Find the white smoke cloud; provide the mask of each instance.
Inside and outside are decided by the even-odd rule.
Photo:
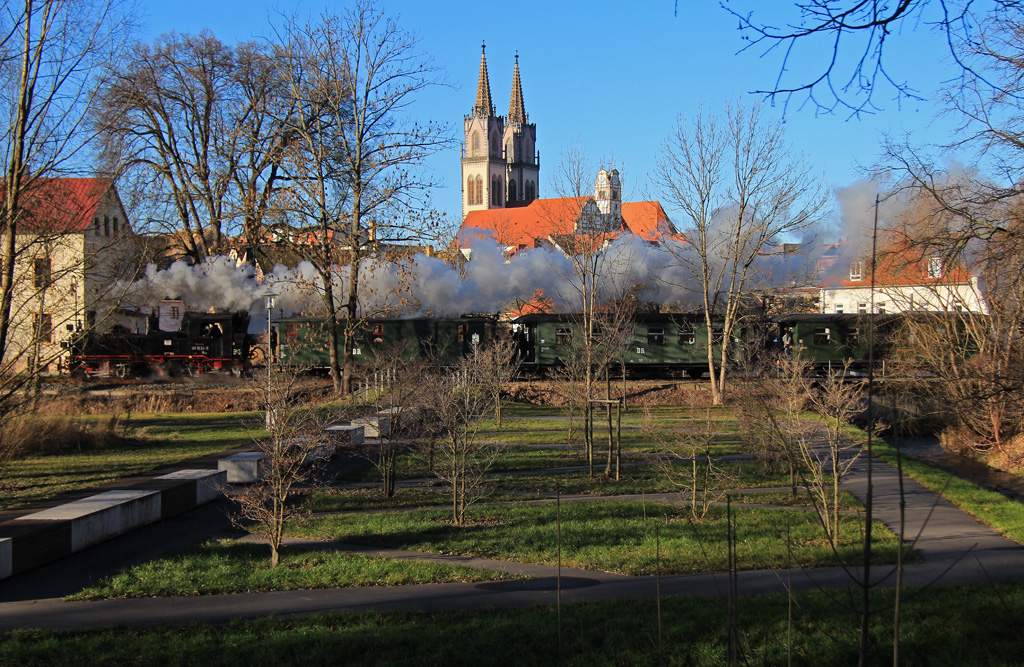
[[[579,311],[580,280],[571,259],[556,249],[534,248],[506,258],[500,245],[483,240],[474,245],[472,260],[459,269],[441,259],[420,254],[401,263],[365,260],[361,267],[359,298],[363,315],[406,316],[456,316],[466,313],[497,313],[516,300],[530,300],[538,289],[553,301],[556,311]],[[129,302],[143,308],[166,298],[181,298],[191,310],[242,310],[250,312],[254,329],[266,320],[265,294],[277,293],[274,316],[324,315],[321,293],[323,281],[317,270],[306,261],[291,269],[278,265],[260,281],[253,268],[223,257],[215,257],[193,267],[179,261],[164,271],[148,266],[143,279],[129,286]],[[700,286],[678,259],[690,250],[682,241],[668,241],[666,246],[656,246],[625,233],[602,252],[594,283],[600,299],[612,299],[632,289],[642,301],[687,306],[699,305]],[[347,296],[349,267],[332,267],[335,297],[339,306]],[[772,275],[771,266],[781,267],[785,259],[764,257],[764,275]]]

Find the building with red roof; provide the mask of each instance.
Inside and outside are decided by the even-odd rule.
[[[570,247],[579,247],[578,239],[566,244],[566,236],[586,236],[594,243],[603,243],[627,231],[650,242],[656,242],[665,234],[676,234],[675,230],[659,201],[621,202],[621,178],[617,170],[598,170],[593,195],[540,199],[540,154],[536,150],[536,124],[530,123],[525,108],[518,57],[515,63],[508,116],[497,116],[493,110],[485,50],[481,56],[476,99],[471,113],[464,117],[464,141],[461,160],[462,167],[463,221],[457,240],[458,245],[468,257],[473,244],[485,238],[503,245],[508,253],[538,247],[556,247],[568,252]]]
[[[136,261],[136,239],[112,180],[107,178],[40,178],[29,183],[20,196],[16,222],[16,261],[13,270],[12,328],[4,361],[5,370],[21,370],[29,363],[45,372],[58,370],[63,343],[76,331],[95,326],[110,326],[108,319],[118,304],[113,287],[139,268]]]
[[[893,313],[913,311],[962,311],[988,314],[988,308],[981,281],[962,264],[928,252],[920,248],[892,242],[884,243],[875,263],[873,280],[870,258],[858,258],[843,262],[840,243],[832,247],[827,266],[822,266],[823,278],[820,289],[820,309],[826,313]]]

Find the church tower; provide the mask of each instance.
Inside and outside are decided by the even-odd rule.
[[[509,109],[503,137],[505,159],[507,163],[507,202],[511,204],[522,201],[528,202],[538,198],[539,173],[539,155],[536,151],[536,125],[531,123],[525,109],[520,77],[518,54],[516,54],[512,88]]]
[[[476,98],[471,114],[464,116],[464,141],[461,160],[462,168],[463,218],[471,211],[495,208],[504,208],[506,200],[506,162],[503,153],[502,137],[506,135],[504,118],[495,115],[491,97],[484,44],[482,50]]]

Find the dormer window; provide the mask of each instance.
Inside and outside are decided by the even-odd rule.
[[[928,259],[927,275],[929,279],[938,279],[942,277],[942,259],[939,257],[933,257]]]
[[[859,281],[863,279],[863,261],[857,261],[850,264],[850,268],[849,279],[852,281]]]

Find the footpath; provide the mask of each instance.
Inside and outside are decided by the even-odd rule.
[[[284,616],[340,612],[414,610],[462,610],[554,604],[559,594],[557,567],[379,549],[345,544],[316,545],[390,557],[442,561],[507,572],[532,578],[512,581],[354,588],[80,602],[64,602],[60,597],[78,591],[85,583],[136,562],[195,538],[197,529],[207,537],[229,528],[226,503],[218,503],[125,536],[0,584],[0,632],[20,628],[71,630],[115,625],[144,626],[198,622],[212,624],[271,615]],[[1009,579],[1024,579],[1024,547],[1004,538],[912,480],[904,476],[904,540],[912,543],[922,562],[904,566],[904,585],[949,584],[982,584]],[[728,586],[727,573],[649,577],[633,577],[562,568],[560,597],[563,603],[631,598],[654,599],[659,594],[725,597]],[[863,568],[739,571],[736,590],[742,595],[785,592],[788,583],[796,591],[857,586],[864,576]],[[901,513],[898,472],[875,458],[872,476],[874,517],[899,534]],[[843,486],[863,501],[867,490],[867,456],[862,454],[845,479]],[[895,566],[873,566],[869,577],[873,586],[895,586]]]

